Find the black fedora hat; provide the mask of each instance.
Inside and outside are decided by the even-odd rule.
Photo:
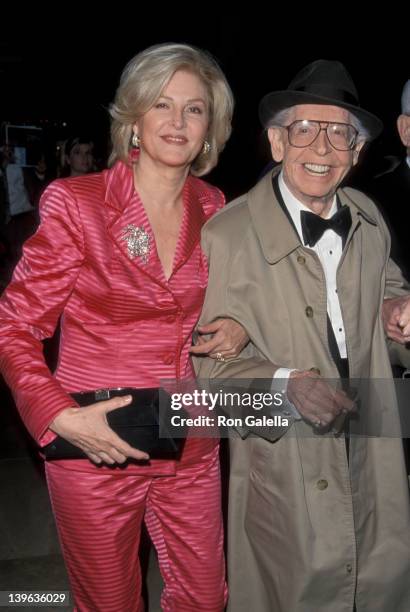
[[[371,139],[376,138],[381,132],[383,128],[382,122],[374,115],[361,108],[359,102],[356,88],[350,75],[342,63],[337,61],[321,60],[316,60],[302,69],[293,79],[286,90],[272,92],[264,96],[259,105],[259,116],[263,125],[267,127],[273,115],[282,110],[298,104],[317,104],[338,106],[348,110],[357,117],[369,133]]]

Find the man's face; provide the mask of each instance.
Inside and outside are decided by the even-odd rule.
[[[405,115],[403,114],[399,116],[397,122],[397,126],[400,138],[403,144],[407,149],[408,154],[410,154],[410,115]]]
[[[313,201],[330,202],[337,188],[352,166],[356,164],[363,142],[355,146],[354,150],[342,151],[337,150],[330,144],[325,130],[322,130],[312,144],[301,148],[293,146],[289,143],[287,130],[282,128],[270,128],[268,132],[273,158],[282,164],[285,183],[296,198],[307,206],[311,205]],[[305,104],[296,106],[291,109],[290,116],[286,123],[288,125],[298,120],[314,120],[322,123],[324,128],[328,122],[351,124],[350,114],[347,110],[334,106]]]

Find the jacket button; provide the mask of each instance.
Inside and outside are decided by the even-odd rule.
[[[176,322],[176,316],[174,315],[170,315],[165,318],[165,320],[166,322],[171,324]]]
[[[163,358],[163,363],[166,365],[171,365],[175,360],[175,355],[171,353],[166,355]]]
[[[317,484],[317,488],[320,490],[325,490],[328,486],[328,481],[324,479],[319,479],[321,480],[318,480],[316,484]]]
[[[349,572],[349,574],[352,572],[352,568],[353,570],[352,564],[348,563],[347,565],[346,563],[346,570],[348,574]]]
[[[318,375],[322,374],[321,373],[321,370],[319,368],[315,367],[311,367],[309,371],[310,371]]]
[[[307,306],[305,310],[306,315],[308,318],[312,318],[313,316],[313,308],[311,306]]]
[[[302,265],[304,265],[306,261],[306,258],[304,256],[300,255],[297,258],[297,262]]]

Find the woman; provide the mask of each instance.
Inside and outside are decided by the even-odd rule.
[[[64,147],[64,162],[62,176],[71,176],[69,177],[80,176],[90,173],[95,169],[94,162],[94,143],[87,136],[76,136],[66,140]]]
[[[69,392],[112,387],[156,387],[162,379],[182,379],[194,376],[189,351],[207,285],[207,264],[200,247],[200,227],[225,202],[220,192],[196,177],[212,169],[230,133],[233,98],[222,71],[206,53],[186,45],[168,44],[152,47],[135,56],[124,70],[112,109],[112,168],[102,173],[55,181],[47,190],[42,201],[42,225],[30,242],[0,305],[1,327],[0,364],[27,427],[41,446],[50,442],[57,434],[83,450],[90,460],[63,460],[45,463],[48,485],[77,609],[96,612],[141,611],[138,548],[142,519],[146,523],[157,552],[165,586],[162,596],[162,609],[222,611],[226,597],[219,484],[218,443],[213,439],[188,439],[179,461],[152,459],[119,438],[107,425],[106,413],[128,404],[129,398],[117,397],[78,409]],[[247,340],[238,323],[221,319],[202,331],[217,332],[202,348],[220,359],[237,353]],[[53,377],[44,363],[40,340],[51,335],[62,312],[61,341],[58,369]]]

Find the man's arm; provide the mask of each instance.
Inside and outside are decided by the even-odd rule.
[[[387,266],[386,275],[386,281],[385,298],[383,303],[382,312],[383,323],[385,332],[388,338],[389,352],[392,364],[410,368],[410,352],[409,348],[410,336],[410,287],[404,278],[398,266],[390,259]]]

